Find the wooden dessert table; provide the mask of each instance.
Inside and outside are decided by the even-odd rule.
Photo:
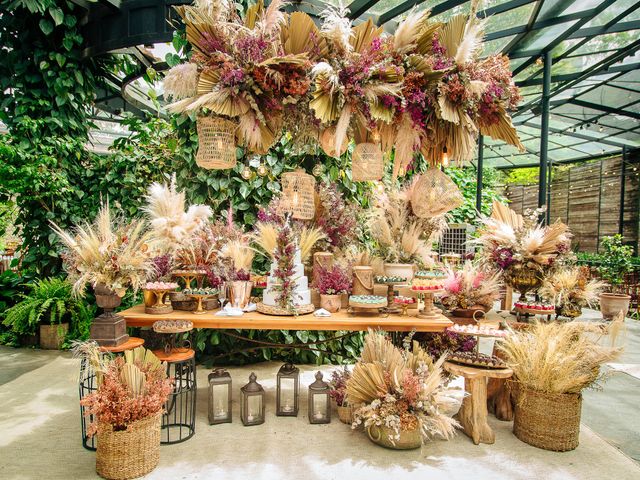
[[[371,328],[394,332],[402,332],[414,330],[418,332],[441,332],[454,323],[444,317],[436,320],[417,318],[416,311],[409,310],[409,315],[390,314],[386,317],[366,315],[352,315],[343,310],[328,317],[317,317],[312,314],[295,316],[274,316],[262,314],[258,312],[246,312],[241,317],[215,316],[216,310],[200,315],[196,315],[188,311],[176,311],[166,314],[157,315],[144,313],[144,305],[138,305],[118,313],[126,320],[127,327],[151,327],[156,320],[190,320],[195,328],[225,329],[282,330],[352,331],[363,331]]]
[[[481,443],[491,444],[495,443],[495,434],[488,424],[487,393],[487,378],[505,379],[511,377],[513,373],[510,368],[495,369],[476,367],[456,364],[451,362],[444,362],[444,369],[453,374],[465,377],[465,390],[468,395],[463,400],[461,408],[456,417],[462,426],[464,431],[473,441],[477,445]]]

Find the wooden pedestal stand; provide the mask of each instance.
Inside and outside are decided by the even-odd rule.
[[[423,309],[416,315],[420,318],[430,320],[436,320],[447,319],[441,312],[439,308],[434,307],[434,298],[435,294],[441,293],[445,290],[420,290],[411,288],[413,292],[418,294],[419,298],[423,300],[424,304]]]
[[[495,434],[488,424],[487,395],[487,378],[498,378],[505,379],[511,377],[513,373],[510,368],[498,369],[490,369],[456,364],[451,362],[445,362],[444,367],[449,373],[465,377],[465,390],[468,395],[463,400],[462,406],[456,417],[462,426],[464,431],[473,441],[477,445],[481,443],[491,444],[495,443]]]

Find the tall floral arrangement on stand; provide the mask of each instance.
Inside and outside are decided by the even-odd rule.
[[[297,246],[289,224],[287,222],[279,231],[274,252],[275,268],[272,275],[276,280],[278,293],[276,300],[278,306],[292,312],[295,312],[294,298],[296,286],[294,275],[295,269],[294,258]]]
[[[356,364],[347,383],[346,395],[355,409],[354,415],[355,419],[354,425],[363,424],[371,436],[371,428],[381,429],[391,445],[400,440],[404,433],[418,430],[423,441],[435,435],[448,439],[454,435],[457,424],[451,417],[459,404],[460,398],[459,393],[445,386],[442,376],[442,366],[445,356],[434,362],[426,351],[414,341],[412,350],[402,350],[396,347],[382,333],[370,331],[365,339],[365,343],[360,360]]]
[[[505,282],[521,292],[523,297],[528,290],[539,288],[544,277],[552,266],[570,252],[571,235],[568,226],[559,221],[546,226],[537,223],[539,211],[535,211],[525,217],[519,215],[501,203],[494,202],[492,215],[482,219],[482,227],[477,242],[482,248],[480,255],[485,264],[502,272]]]
[[[296,103],[307,92],[310,82],[308,75],[311,65],[306,52],[286,54],[282,41],[281,30],[288,17],[280,10],[283,4],[281,0],[272,1],[266,9],[262,1],[249,7],[243,20],[237,15],[234,3],[222,0],[208,2],[197,2],[193,5],[175,7],[186,27],[186,36],[193,49],[193,53],[188,64],[176,66],[168,72],[165,87],[167,94],[178,101],[168,107],[173,112],[199,112],[221,116],[238,121],[237,137],[239,142],[256,153],[265,153],[278,137],[282,125],[284,105]]]

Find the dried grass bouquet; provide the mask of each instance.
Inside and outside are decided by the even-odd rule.
[[[443,371],[444,356],[434,363],[429,354],[414,341],[412,351],[398,349],[380,332],[374,332],[370,330],[365,339],[365,343],[360,360],[356,364],[347,383],[346,394],[350,403],[355,406],[354,419],[354,427],[362,423],[366,427],[375,425],[392,429],[395,433],[391,441],[399,439],[401,431],[420,429],[423,441],[435,435],[448,439],[454,435],[457,422],[449,416],[459,405],[461,392],[445,386],[442,375]]]
[[[442,304],[450,310],[457,309],[466,309],[479,306],[487,310],[493,307],[494,302],[499,299],[500,285],[500,273],[488,273],[484,271],[470,261],[466,261],[461,270],[456,270],[450,267],[446,269],[446,278],[444,282],[445,293],[441,298]]]
[[[539,292],[541,296],[551,302],[558,307],[560,306],[569,305],[581,308],[594,305],[598,301],[600,293],[605,289],[606,283],[593,279],[589,279],[589,272],[588,267],[569,267],[555,272],[546,278]]]

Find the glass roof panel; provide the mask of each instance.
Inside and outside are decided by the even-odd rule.
[[[602,26],[606,24],[614,19],[625,11],[630,8],[632,4],[627,0],[617,0],[616,2],[609,6],[599,14],[591,20],[585,24],[585,27],[593,27]],[[633,13],[627,16],[634,15]]]
[[[523,6],[495,15],[488,17],[485,32],[487,34],[513,27],[524,25],[526,25],[536,4],[534,3],[530,3]],[[500,3],[498,2],[485,2],[482,8],[488,8],[490,7],[489,3]]]

